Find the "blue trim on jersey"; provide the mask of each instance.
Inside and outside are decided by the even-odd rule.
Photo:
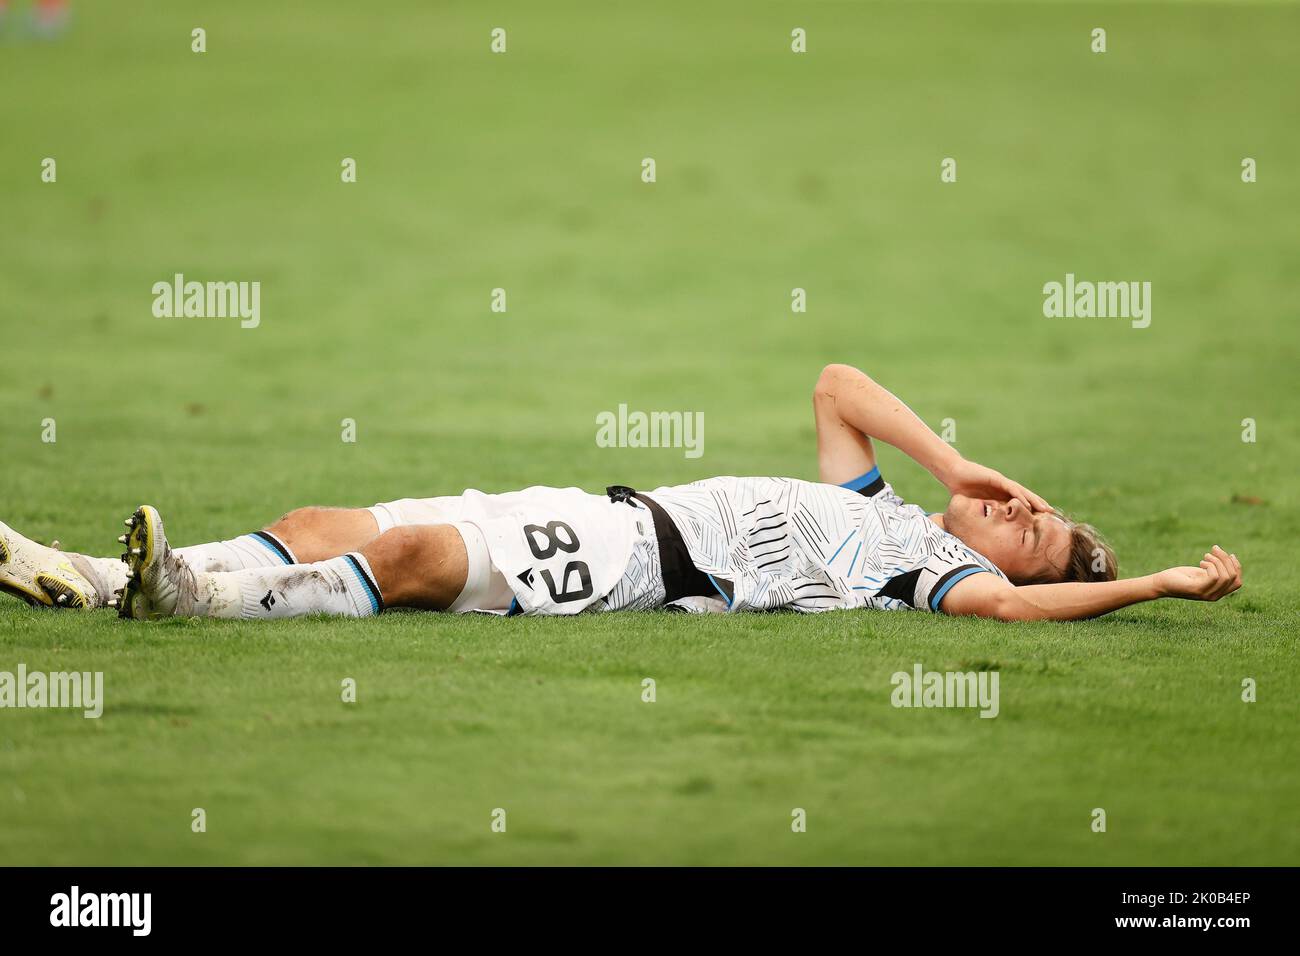
[[[938,611],[940,603],[948,591],[957,583],[970,575],[983,572],[988,573],[986,569],[981,567],[970,567],[958,572],[950,578],[938,592],[937,594],[932,594],[930,600],[930,606],[932,611]]]
[[[732,600],[718,584],[712,575],[706,574],[706,575],[717,591],[723,597],[728,609],[730,609],[732,605]]]
[[[877,480],[881,477],[878,465],[873,467],[870,471],[859,477],[843,483],[839,486],[854,491],[858,491]]]
[[[853,537],[856,532],[851,531],[836,551],[834,555],[828,560],[827,565],[831,564],[847,544],[849,540]]]
[[[507,611],[506,616],[515,616],[518,612],[518,601],[517,597],[512,597],[512,601]]]
[[[862,547],[862,540],[860,539],[846,576],[851,576],[854,567]]]
[[[251,533],[245,536],[258,542],[274,554],[283,564],[288,565],[292,563],[277,548],[264,538],[256,534]]]

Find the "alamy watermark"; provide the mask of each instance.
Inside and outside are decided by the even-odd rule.
[[[1043,316],[1051,318],[1130,318],[1132,328],[1147,328],[1151,323],[1151,281],[1076,281],[1074,273],[1067,273],[1064,282],[1050,281],[1043,286]]]
[[[85,718],[98,719],[103,713],[103,672],[28,672],[25,664],[19,664],[16,672],[0,671],[0,708],[62,708],[81,709]]]
[[[999,696],[999,672],[995,670],[956,672],[923,671],[922,663],[917,662],[912,673],[900,671],[891,675],[891,684],[895,688],[891,694],[891,703],[894,708],[927,707],[980,708],[980,718],[997,718],[1000,709]]]
[[[135,937],[148,936],[151,931],[151,893],[100,893],[82,892],[78,885],[73,885],[68,893],[56,893],[51,898],[50,926],[57,927],[129,927]]]
[[[627,404],[619,404],[617,412],[601,411],[596,416],[596,443],[598,447],[655,448],[685,448],[684,457],[694,459],[701,457],[704,449],[704,412],[655,411],[651,412],[629,411]]]
[[[248,329],[260,326],[260,281],[186,281],[182,273],[176,273],[171,282],[161,281],[154,283],[151,290],[154,297],[152,312],[157,318],[217,318],[238,317],[242,328]]]

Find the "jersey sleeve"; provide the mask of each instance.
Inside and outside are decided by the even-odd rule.
[[[951,544],[945,544],[928,557],[923,565],[918,568],[915,579],[913,598],[913,607],[934,612],[941,612],[941,601],[953,585],[969,576],[979,573],[989,573],[988,569],[974,559],[970,553]]]

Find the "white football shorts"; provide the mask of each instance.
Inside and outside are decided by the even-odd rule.
[[[643,609],[663,606],[665,595],[657,539],[650,512],[638,501],[613,503],[608,496],[591,494],[576,488],[535,487],[496,495],[469,490],[458,496],[402,499],[369,507],[381,533],[399,525],[450,524],[456,527],[465,543],[469,565],[466,585],[449,610],[542,615],[567,615],[589,610]]]

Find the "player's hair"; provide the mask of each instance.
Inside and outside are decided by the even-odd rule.
[[[1096,582],[1117,580],[1118,572],[1117,559],[1112,548],[1092,525],[1075,520],[1058,509],[1053,512],[1065,523],[1070,534],[1070,545],[1063,582]]]

